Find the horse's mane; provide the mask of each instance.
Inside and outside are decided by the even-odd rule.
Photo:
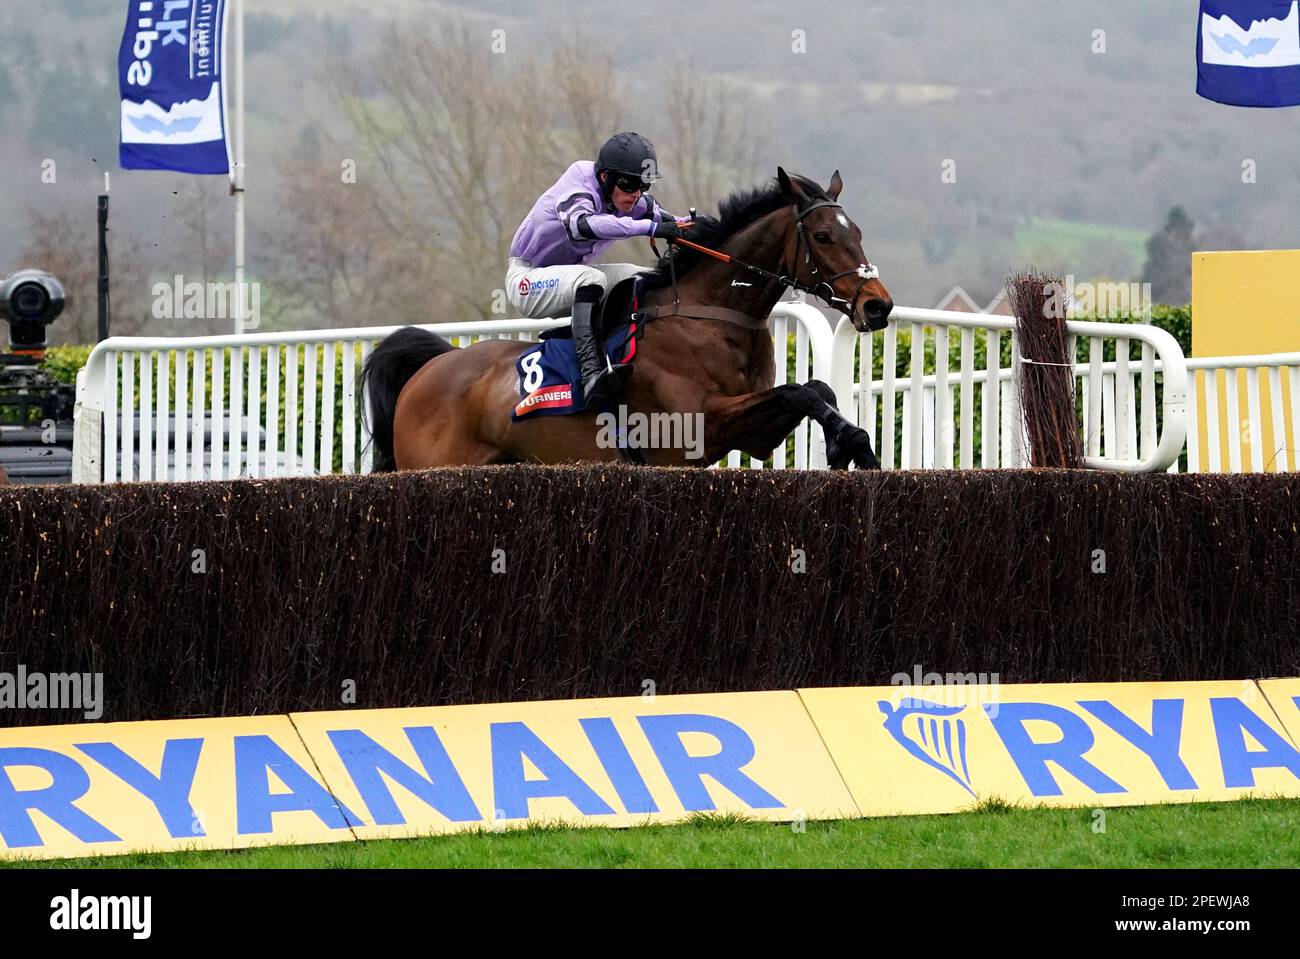
[[[791,204],[791,200],[783,194],[775,177],[760,186],[732,193],[719,204],[718,218],[698,215],[695,223],[685,234],[686,238],[715,250],[729,238],[762,217]],[[668,286],[672,281],[671,265],[675,265],[675,271],[679,280],[706,256],[693,249],[673,245],[665,255],[659,259],[655,269],[645,274],[644,289]],[[789,177],[792,182],[798,182],[810,199],[830,199],[823,188],[814,181],[804,176],[791,173]]]

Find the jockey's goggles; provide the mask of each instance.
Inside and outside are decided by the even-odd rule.
[[[629,193],[634,193],[647,191],[651,188],[652,183],[647,182],[638,176],[631,176],[624,174],[615,174],[613,180],[614,186],[623,191]]]

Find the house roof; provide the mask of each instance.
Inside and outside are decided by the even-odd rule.
[[[1000,289],[996,296],[991,300],[987,306],[981,308],[973,298],[960,286],[955,286],[940,299],[936,309],[956,312],[989,314],[1007,316],[1012,316],[1012,311],[1007,296],[1005,288]]]
[[[955,286],[940,299],[936,309],[956,312],[975,313],[982,312],[978,305],[968,293],[960,286]]]

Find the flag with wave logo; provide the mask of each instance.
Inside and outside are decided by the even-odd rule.
[[[1198,70],[1197,93],[1203,97],[1224,104],[1255,107],[1279,107],[1300,105],[1300,0],[1201,0],[1197,50]]]
[[[119,85],[121,97],[120,165],[124,169],[168,170],[196,174],[219,174],[231,171],[223,89],[225,24],[225,0],[128,0],[127,24],[119,52]]]

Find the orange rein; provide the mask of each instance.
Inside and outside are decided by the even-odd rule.
[[[671,239],[669,243],[675,243],[683,245],[715,258],[724,263],[730,263],[732,258],[730,255],[712,249],[693,242],[682,237]]]

